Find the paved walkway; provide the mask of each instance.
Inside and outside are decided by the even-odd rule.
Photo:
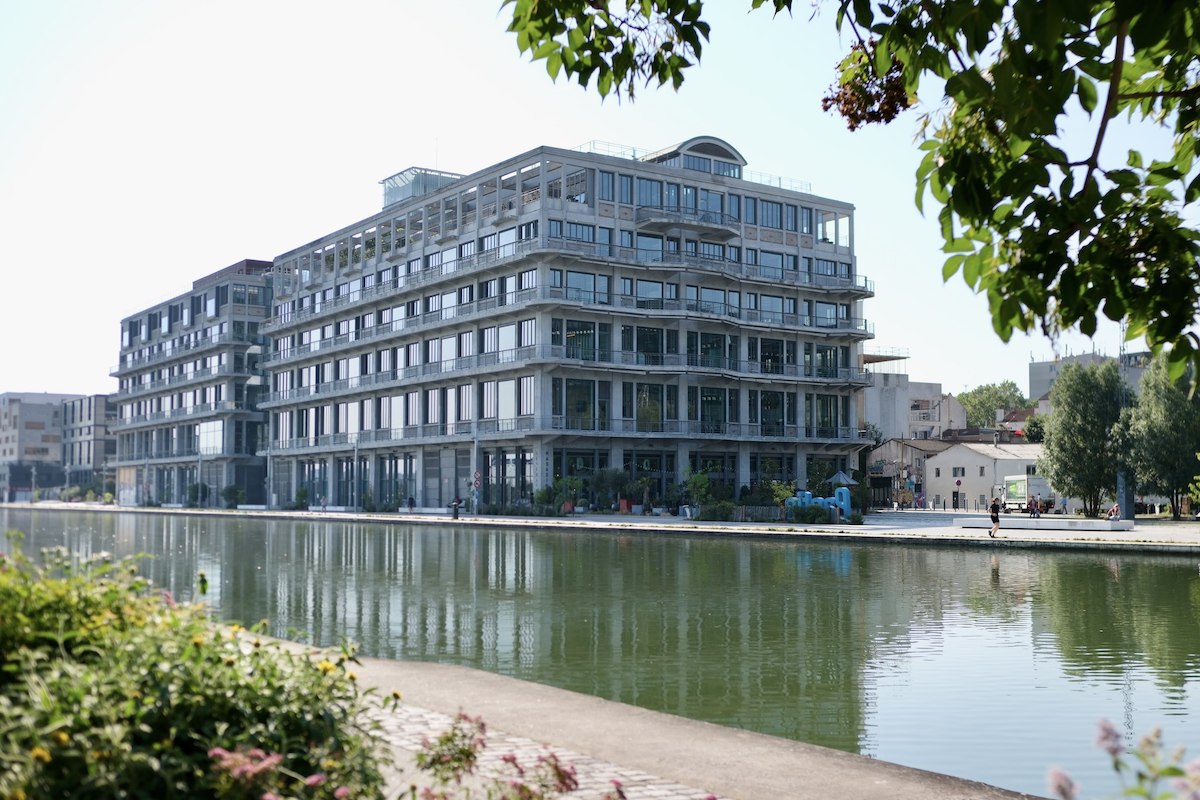
[[[486,720],[490,743],[480,767],[485,774],[503,770],[502,756],[514,753],[524,765],[532,765],[547,746],[577,770],[581,785],[571,798],[597,798],[619,781],[630,800],[702,800],[710,796],[733,800],[879,800],[1009,800],[1027,796],[994,787],[812,745],[699,722],[467,668],[429,663],[363,659],[358,681],[387,695],[397,689],[405,698],[399,709],[380,718],[398,766],[389,774],[389,799],[412,785],[425,786],[413,760],[424,738],[440,735],[460,710]],[[1200,553],[1200,522],[1139,519],[1133,530],[1100,532],[1021,529],[1022,516],[1005,515],[1000,538],[989,540],[986,530],[956,527],[953,519],[970,515],[963,512],[885,512],[869,515],[864,525],[802,525],[786,523],[705,523],[681,518],[583,514],[568,518],[513,518],[464,516],[457,520],[442,512],[378,515],[343,512],[122,509],[99,507],[105,510],[145,513],[260,514],[272,517],[403,524],[414,523],[493,528],[586,529],[599,531],[883,542],[945,546],[1020,547],[1121,550],[1143,552]],[[98,507],[44,502],[36,508],[93,510]]]

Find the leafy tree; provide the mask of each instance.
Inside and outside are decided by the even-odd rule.
[[[1130,462],[1140,487],[1146,492],[1170,497],[1174,519],[1180,519],[1180,502],[1189,489],[1189,485],[1198,472],[1196,454],[1200,447],[1200,400],[1190,397],[1185,379],[1171,380],[1165,359],[1157,357],[1143,377],[1137,405],[1132,409],[1130,425],[1131,445]]]
[[[1115,494],[1118,457],[1122,450],[1112,432],[1121,415],[1123,385],[1115,361],[1088,365],[1066,364],[1051,390],[1051,400],[1054,410],[1046,427],[1043,455],[1038,462],[1038,470],[1060,494],[1081,499],[1085,516],[1094,517],[1100,514],[1102,499]]]
[[[1169,344],[1170,376],[1181,377],[1189,359],[1200,363],[1200,338],[1191,328],[1200,297],[1200,232],[1184,212],[1200,198],[1196,161],[1200,124],[1200,4],[1193,2],[1148,3],[1119,0],[836,0],[838,31],[848,31],[852,44],[822,105],[839,111],[852,130],[870,122],[888,122],[917,102],[920,89],[942,97],[920,121],[922,161],[916,175],[917,205],[929,194],[940,207],[946,280],[960,272],[967,285],[987,294],[994,330],[1006,342],[1014,331],[1041,330],[1050,336],[1076,327],[1091,336],[1101,315],[1126,322],[1130,339],[1141,335],[1156,353]],[[698,62],[710,32],[701,0],[506,0],[519,50],[543,61],[552,78],[561,73],[583,86],[632,99],[639,83],[680,87],[687,69]],[[1171,145],[1123,154],[1104,147],[1111,121],[1122,114],[1134,124],[1172,132]],[[1074,151],[1060,134],[1076,106],[1089,116],[1092,134]],[[750,0],[750,8],[792,12],[793,0]]]
[[[1024,434],[1026,442],[1031,443],[1040,443],[1044,441],[1045,435],[1046,418],[1038,415],[1032,415],[1027,420],[1024,426]]]
[[[1008,380],[998,384],[986,384],[960,394],[957,398],[965,410],[968,427],[995,427],[996,421],[995,411],[1000,410],[1009,411],[1023,408],[1027,405],[1026,400],[1014,381]]]

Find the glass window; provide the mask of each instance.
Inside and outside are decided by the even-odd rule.
[[[663,204],[663,185],[661,181],[638,177],[637,180],[637,202],[638,206],[661,207]]]
[[[599,171],[598,197],[600,201],[613,201],[615,198],[615,174],[611,172]]]
[[[782,204],[774,201],[762,200],[759,205],[759,224],[765,227],[780,229],[783,227],[782,213]]]
[[[566,238],[580,241],[591,242],[595,241],[595,231],[594,226],[571,222],[566,223]]]
[[[757,224],[757,199],[748,196],[744,198],[744,221],[748,224],[753,225]]]
[[[626,204],[633,204],[634,198],[634,183],[632,175],[618,175],[619,182],[618,186],[619,190],[619,202]]]
[[[797,231],[798,223],[798,207],[790,204],[785,206],[785,226],[786,230],[794,232]]]

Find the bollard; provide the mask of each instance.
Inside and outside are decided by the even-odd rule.
[[[452,519],[459,520],[459,503],[456,501],[451,504],[452,506]]]

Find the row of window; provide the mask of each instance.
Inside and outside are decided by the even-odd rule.
[[[748,195],[741,195],[643,177],[600,171],[598,175],[597,195],[599,200],[637,206],[696,212],[710,212],[724,216],[731,221],[788,231],[811,234],[825,225],[825,215],[833,216],[831,212]]]
[[[740,422],[744,412],[746,422],[753,424],[797,425],[799,418],[818,428],[837,428],[850,419],[850,397],[846,395],[801,393],[772,389],[749,389],[686,385],[682,410],[678,384],[632,381],[615,382],[554,377],[551,381],[551,415],[569,418],[569,427],[581,427],[578,423],[586,420],[601,426],[616,417],[635,421],[641,430],[658,430],[663,423],[684,419],[721,425]],[[508,420],[535,415],[535,376],[526,376],[422,389],[395,394],[274,412],[273,423],[277,441],[368,431],[472,421],[477,415],[479,420]],[[612,395],[614,388],[619,392],[619,404],[614,406]]]

